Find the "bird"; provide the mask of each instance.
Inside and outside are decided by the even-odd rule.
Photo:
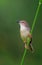
[[[21,39],[22,39],[24,43],[24,47],[32,52],[33,52],[32,39],[32,34],[30,32],[30,27],[26,20],[17,20],[17,22],[19,25],[20,29],[20,33]],[[27,39],[29,36],[30,40],[30,41],[28,45],[27,44]]]

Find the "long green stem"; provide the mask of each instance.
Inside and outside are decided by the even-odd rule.
[[[38,13],[40,8],[41,2],[39,2],[38,6],[35,17],[34,18],[33,24],[32,24],[31,35],[33,31],[34,30],[35,24],[37,21],[36,21]],[[27,50],[25,48],[24,52],[21,62],[21,64],[19,65],[23,65],[25,54],[26,56],[26,52]],[[28,37],[28,44],[30,40]]]
[[[33,25],[32,24],[31,35],[35,26],[35,23],[38,21],[36,21],[39,10],[41,4],[40,1],[37,9],[36,14],[34,18]]]

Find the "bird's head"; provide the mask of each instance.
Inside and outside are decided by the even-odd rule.
[[[28,25],[26,21],[25,20],[21,20],[16,22],[19,23],[20,27],[22,24],[22,26],[26,26],[27,28]]]
[[[24,20],[21,20],[16,22],[20,25],[20,30],[28,29],[26,30],[30,31],[30,28],[28,23]]]

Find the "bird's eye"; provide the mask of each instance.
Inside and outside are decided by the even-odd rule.
[[[22,23],[24,23],[23,21]]]

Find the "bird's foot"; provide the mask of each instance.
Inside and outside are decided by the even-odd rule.
[[[30,48],[25,44],[25,48],[28,49]]]

